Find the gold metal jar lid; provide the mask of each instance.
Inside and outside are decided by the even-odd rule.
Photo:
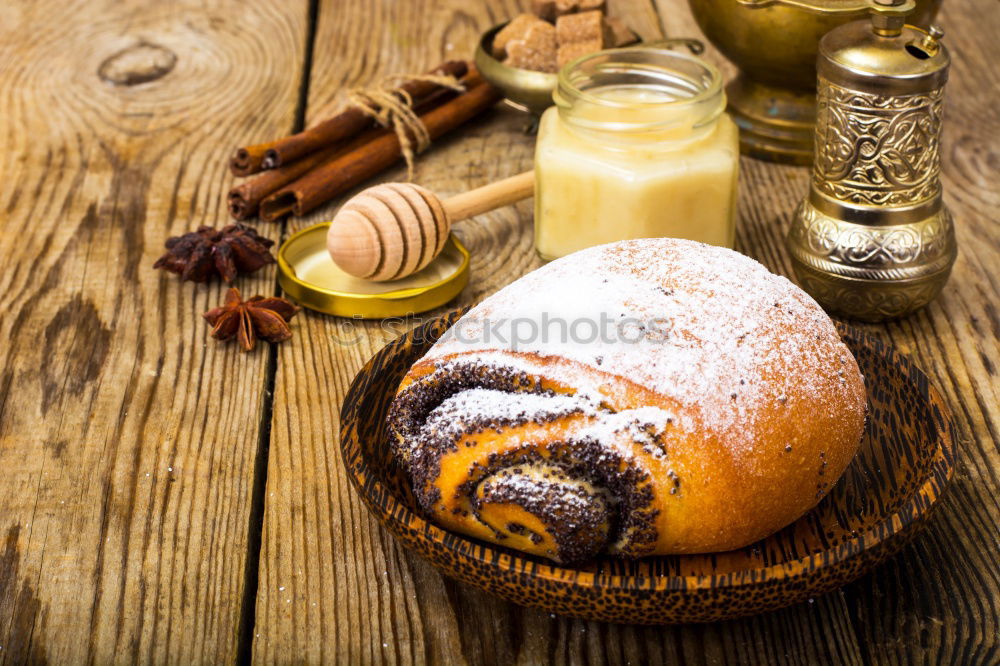
[[[470,257],[465,248],[452,233],[442,251],[427,267],[408,277],[389,282],[374,282],[354,277],[342,271],[332,260],[327,252],[326,239],[329,221],[299,231],[284,242],[277,252],[280,286],[291,298],[308,308],[328,314],[354,318],[374,319],[403,316],[427,311],[443,305],[459,294],[468,282]]]

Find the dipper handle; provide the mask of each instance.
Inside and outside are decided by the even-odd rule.
[[[442,202],[449,219],[453,222],[472,217],[491,210],[514,203],[532,196],[534,191],[534,171],[531,170],[478,188],[452,197]]]
[[[332,260],[348,274],[373,281],[385,281],[403,278],[422,269],[440,253],[448,239],[451,223],[530,197],[534,189],[534,173],[529,171],[442,201],[433,193],[413,183],[387,183],[368,188],[345,203],[332,220],[327,237],[327,247]]]

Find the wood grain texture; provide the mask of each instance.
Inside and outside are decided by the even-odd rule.
[[[937,22],[945,28],[954,63],[947,89],[942,159],[945,200],[955,217],[960,256],[942,295],[924,310],[897,323],[861,326],[864,330],[897,346],[928,374],[950,404],[959,429],[957,474],[930,528],[893,560],[839,593],[855,631],[861,657],[866,663],[996,663],[1000,658],[997,629],[1000,618],[1000,494],[998,436],[1000,417],[1000,386],[995,365],[1000,357],[1000,323],[996,308],[998,285],[995,267],[1000,266],[1000,196],[996,187],[1000,179],[1000,110],[995,103],[1000,73],[982,57],[991,39],[1000,32],[1000,18],[985,0],[969,3],[946,2]],[[793,275],[783,240],[794,206],[808,190],[808,170],[743,159],[737,247],[780,274]],[[699,30],[688,12],[680,10],[673,0],[658,0],[666,30],[687,35]],[[706,55],[730,76],[733,68],[711,47]]]
[[[866,327],[910,354],[942,391],[954,411],[960,434],[956,478],[931,528],[898,557],[846,592],[868,660],[874,663],[946,663],[985,664],[1000,663],[1000,485],[1000,319],[997,308],[1000,285],[1000,108],[997,104],[1000,68],[984,59],[1000,33],[1000,14],[990,2],[978,0],[966,3],[946,2],[938,21],[944,28],[953,60],[946,98],[942,161],[944,196],[955,217],[959,256],[949,282],[941,296],[922,312],[892,325]]]
[[[997,312],[1000,198],[1000,72],[991,55],[1000,17],[990,0],[946,0],[941,20],[954,59],[943,145],[945,198],[956,219],[960,257],[944,294],[926,310],[898,323],[863,328],[911,355],[931,377],[957,415],[959,476],[929,529],[896,558],[861,581],[798,607],[731,623],[655,628],[574,621],[516,607],[442,577],[378,526],[349,487],[338,452],[338,406],[354,374],[373,353],[419,320],[360,323],[305,312],[295,319],[293,342],[245,357],[210,340],[199,314],[222,300],[223,289],[185,284],[150,269],[166,237],[196,226],[225,223],[226,159],[236,144],[272,139],[293,129],[309,23],[308,3],[218,0],[204,3],[64,2],[0,2],[0,242],[0,582],[0,663],[105,661],[216,662],[235,658],[245,578],[258,585],[253,650],[258,661],[423,663],[998,663],[1000,611],[1000,316]],[[327,0],[320,3],[306,111],[307,122],[325,117],[342,102],[347,87],[469,55],[481,30],[519,12],[528,0]],[[436,145],[418,161],[416,181],[446,196],[531,168],[532,143],[525,116],[501,107]],[[794,206],[807,189],[808,170],[742,160],[738,248],[786,276],[791,268],[782,240]],[[472,282],[456,302],[473,303],[540,264],[532,250],[531,203],[522,203],[459,224],[456,231],[473,253]],[[700,35],[683,0],[611,0],[609,7],[647,38]],[[255,454],[268,453],[262,552],[257,570],[251,518]],[[258,229],[274,238],[328,217],[353,191],[308,218]],[[245,293],[274,291],[274,271],[238,280]],[[400,166],[378,180],[403,179]],[[707,57],[734,71],[710,48]]]
[[[326,341],[313,348],[284,347],[279,361],[254,656],[264,662],[284,655],[307,660],[332,659],[396,662],[538,663],[545,662],[639,663],[669,661],[683,663],[862,663],[889,657],[875,645],[901,639],[876,637],[875,606],[860,607],[858,593],[880,575],[793,609],[733,622],[685,627],[647,628],[574,621],[519,608],[440,576],[423,561],[400,548],[366,513],[345,479],[336,444],[339,404],[353,375],[375,351],[418,320],[365,324],[311,315],[306,318],[309,339]],[[490,4],[486,16],[469,16],[470,8],[435,2],[433,11],[398,8],[392,13],[385,2],[373,10],[368,5],[339,6],[336,21],[321,7],[308,111],[310,120],[329,114],[345,87],[388,72],[419,70],[474,44],[477,31],[517,11],[503,3]],[[415,180],[445,195],[525,169],[531,162],[532,140],[519,131],[524,119],[500,109],[454,139],[443,141],[422,158]],[[779,273],[791,274],[782,239],[792,208],[806,191],[808,171],[744,159],[740,198],[741,210],[739,248]],[[538,264],[531,248],[531,207],[522,204],[458,225],[457,232],[473,253],[473,280],[458,303],[475,302]],[[700,36],[683,2],[670,1],[659,7],[659,19],[648,2],[611,3],[611,12],[639,19],[634,25],[649,39],[660,33],[659,20],[669,36]],[[374,41],[363,45],[344,39],[364,21]],[[334,202],[322,213],[291,223],[294,229],[329,217],[340,202]],[[995,151],[979,142],[979,163],[995,162]],[[892,327],[868,327],[871,333],[900,342]],[[996,289],[983,288],[976,298],[983,309]],[[709,57],[731,75],[733,68],[710,48]],[[871,594],[895,596],[899,592],[886,586]],[[399,168],[380,180],[403,178]],[[980,175],[980,198],[990,196]],[[956,381],[942,380],[940,363],[935,378],[939,385]],[[995,641],[995,636],[976,631],[977,638]],[[996,620],[996,608],[978,617]],[[868,625],[860,627],[859,612],[866,612]],[[994,516],[983,528],[998,524]],[[965,434],[978,425],[966,423]],[[983,352],[996,359],[996,349]]]
[[[217,348],[199,314],[222,300],[222,288],[191,285],[150,268],[167,238],[202,224],[224,223],[225,163],[235,138],[289,132],[293,123],[308,15],[306,3],[220,1],[199,3],[81,2],[5,2],[0,5],[0,171],[0,294],[0,594],[0,663],[147,661],[191,663],[229,661],[235,657],[244,578],[252,481],[267,372],[268,352],[241,357],[235,347]],[[246,292],[273,291],[274,271],[237,282]]]
[[[462,653],[458,621],[447,600],[452,589],[433,569],[398,547],[390,535],[382,530],[354,494],[344,472],[336,440],[341,399],[357,371],[377,349],[416,323],[415,319],[365,323],[306,313],[299,322],[302,343],[279,348],[262,545],[254,649],[255,661],[422,662],[430,660],[446,663]],[[395,73],[424,71],[446,59],[470,55],[481,32],[520,10],[516,2],[469,3],[456,0],[429,3],[356,0],[320,3],[306,121],[311,124],[337,110],[347,89]],[[531,138],[522,134],[528,120],[520,114],[500,108],[438,142],[417,162],[415,181],[445,197],[531,168]],[[529,201],[457,224],[457,232],[473,253],[472,274],[477,276],[459,299],[470,303],[538,265],[531,246],[531,207]],[[359,187],[307,218],[289,221],[290,232],[331,217],[338,205],[363,188]],[[400,165],[368,183],[406,179],[405,167]],[[362,41],[352,37],[362,32],[370,37]]]

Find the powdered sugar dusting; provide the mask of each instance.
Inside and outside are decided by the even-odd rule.
[[[547,473],[553,467],[538,463],[530,465],[522,465],[518,467],[519,473],[511,473],[509,469],[490,477],[488,482],[499,488],[508,488],[512,493],[523,497],[542,496],[543,490],[553,490],[553,484]],[[555,496],[561,504],[583,510],[589,508],[593,503],[593,496],[597,491],[588,481],[580,479],[562,478],[559,483],[558,492]]]
[[[601,418],[581,430],[578,436],[582,438],[590,438],[602,442],[620,441],[621,433],[627,433],[630,444],[642,447],[645,452],[657,459],[666,458],[666,452],[658,445],[657,436],[665,431],[667,427],[672,421],[671,415],[666,411],[658,407],[647,406],[636,409],[624,410],[619,412],[603,414]],[[633,457],[632,446],[618,448],[618,453],[627,459]]]
[[[677,239],[645,239],[591,248],[550,263],[511,284],[472,309],[426,356],[431,359],[474,351],[479,362],[508,366],[537,375],[543,372],[530,356],[510,356],[509,351],[571,360],[591,370],[575,372],[569,364],[545,367],[544,374],[579,388],[583,393],[597,394],[600,377],[593,369],[626,378],[695,411],[704,425],[746,451],[753,450],[754,426],[762,405],[791,400],[813,400],[815,409],[836,412],[847,399],[849,388],[836,373],[854,361],[825,312],[807,295],[783,277],[772,274],[754,260],[729,250]],[[499,396],[478,394],[466,400],[494,400]],[[532,409],[527,397],[520,393],[521,409]],[[477,409],[482,406],[466,401],[462,409]]]
[[[588,400],[575,396],[522,393],[511,393],[492,389],[474,388],[457,393],[449,397],[433,410],[428,418],[428,426],[439,427],[456,422],[467,423],[487,416],[496,421],[512,423],[518,422],[548,420],[567,414],[577,412],[591,414],[595,413],[595,406]]]
[[[567,433],[577,439],[592,439],[604,442],[615,440],[623,432],[628,433],[628,440],[642,447],[655,458],[665,457],[665,453],[657,444],[657,435],[665,431],[674,418],[660,407],[650,406],[616,412],[611,412],[601,407],[598,402],[584,394],[566,395],[553,394],[513,393],[496,389],[474,388],[452,394],[430,412],[423,429],[447,441],[466,433],[470,424],[511,424],[529,422],[541,423],[572,414],[590,417],[583,426]],[[619,452],[626,457],[632,457],[632,451],[627,447]]]

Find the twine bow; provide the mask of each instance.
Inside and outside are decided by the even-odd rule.
[[[402,154],[407,164],[407,179],[412,181],[415,156],[425,150],[431,144],[431,138],[426,127],[413,108],[413,99],[411,95],[397,86],[404,82],[417,81],[428,82],[462,93],[465,89],[461,82],[453,76],[449,75],[424,74],[422,75],[395,75],[384,78],[373,88],[355,88],[348,91],[348,99],[350,103],[371,117],[382,127],[392,127],[399,141]]]

